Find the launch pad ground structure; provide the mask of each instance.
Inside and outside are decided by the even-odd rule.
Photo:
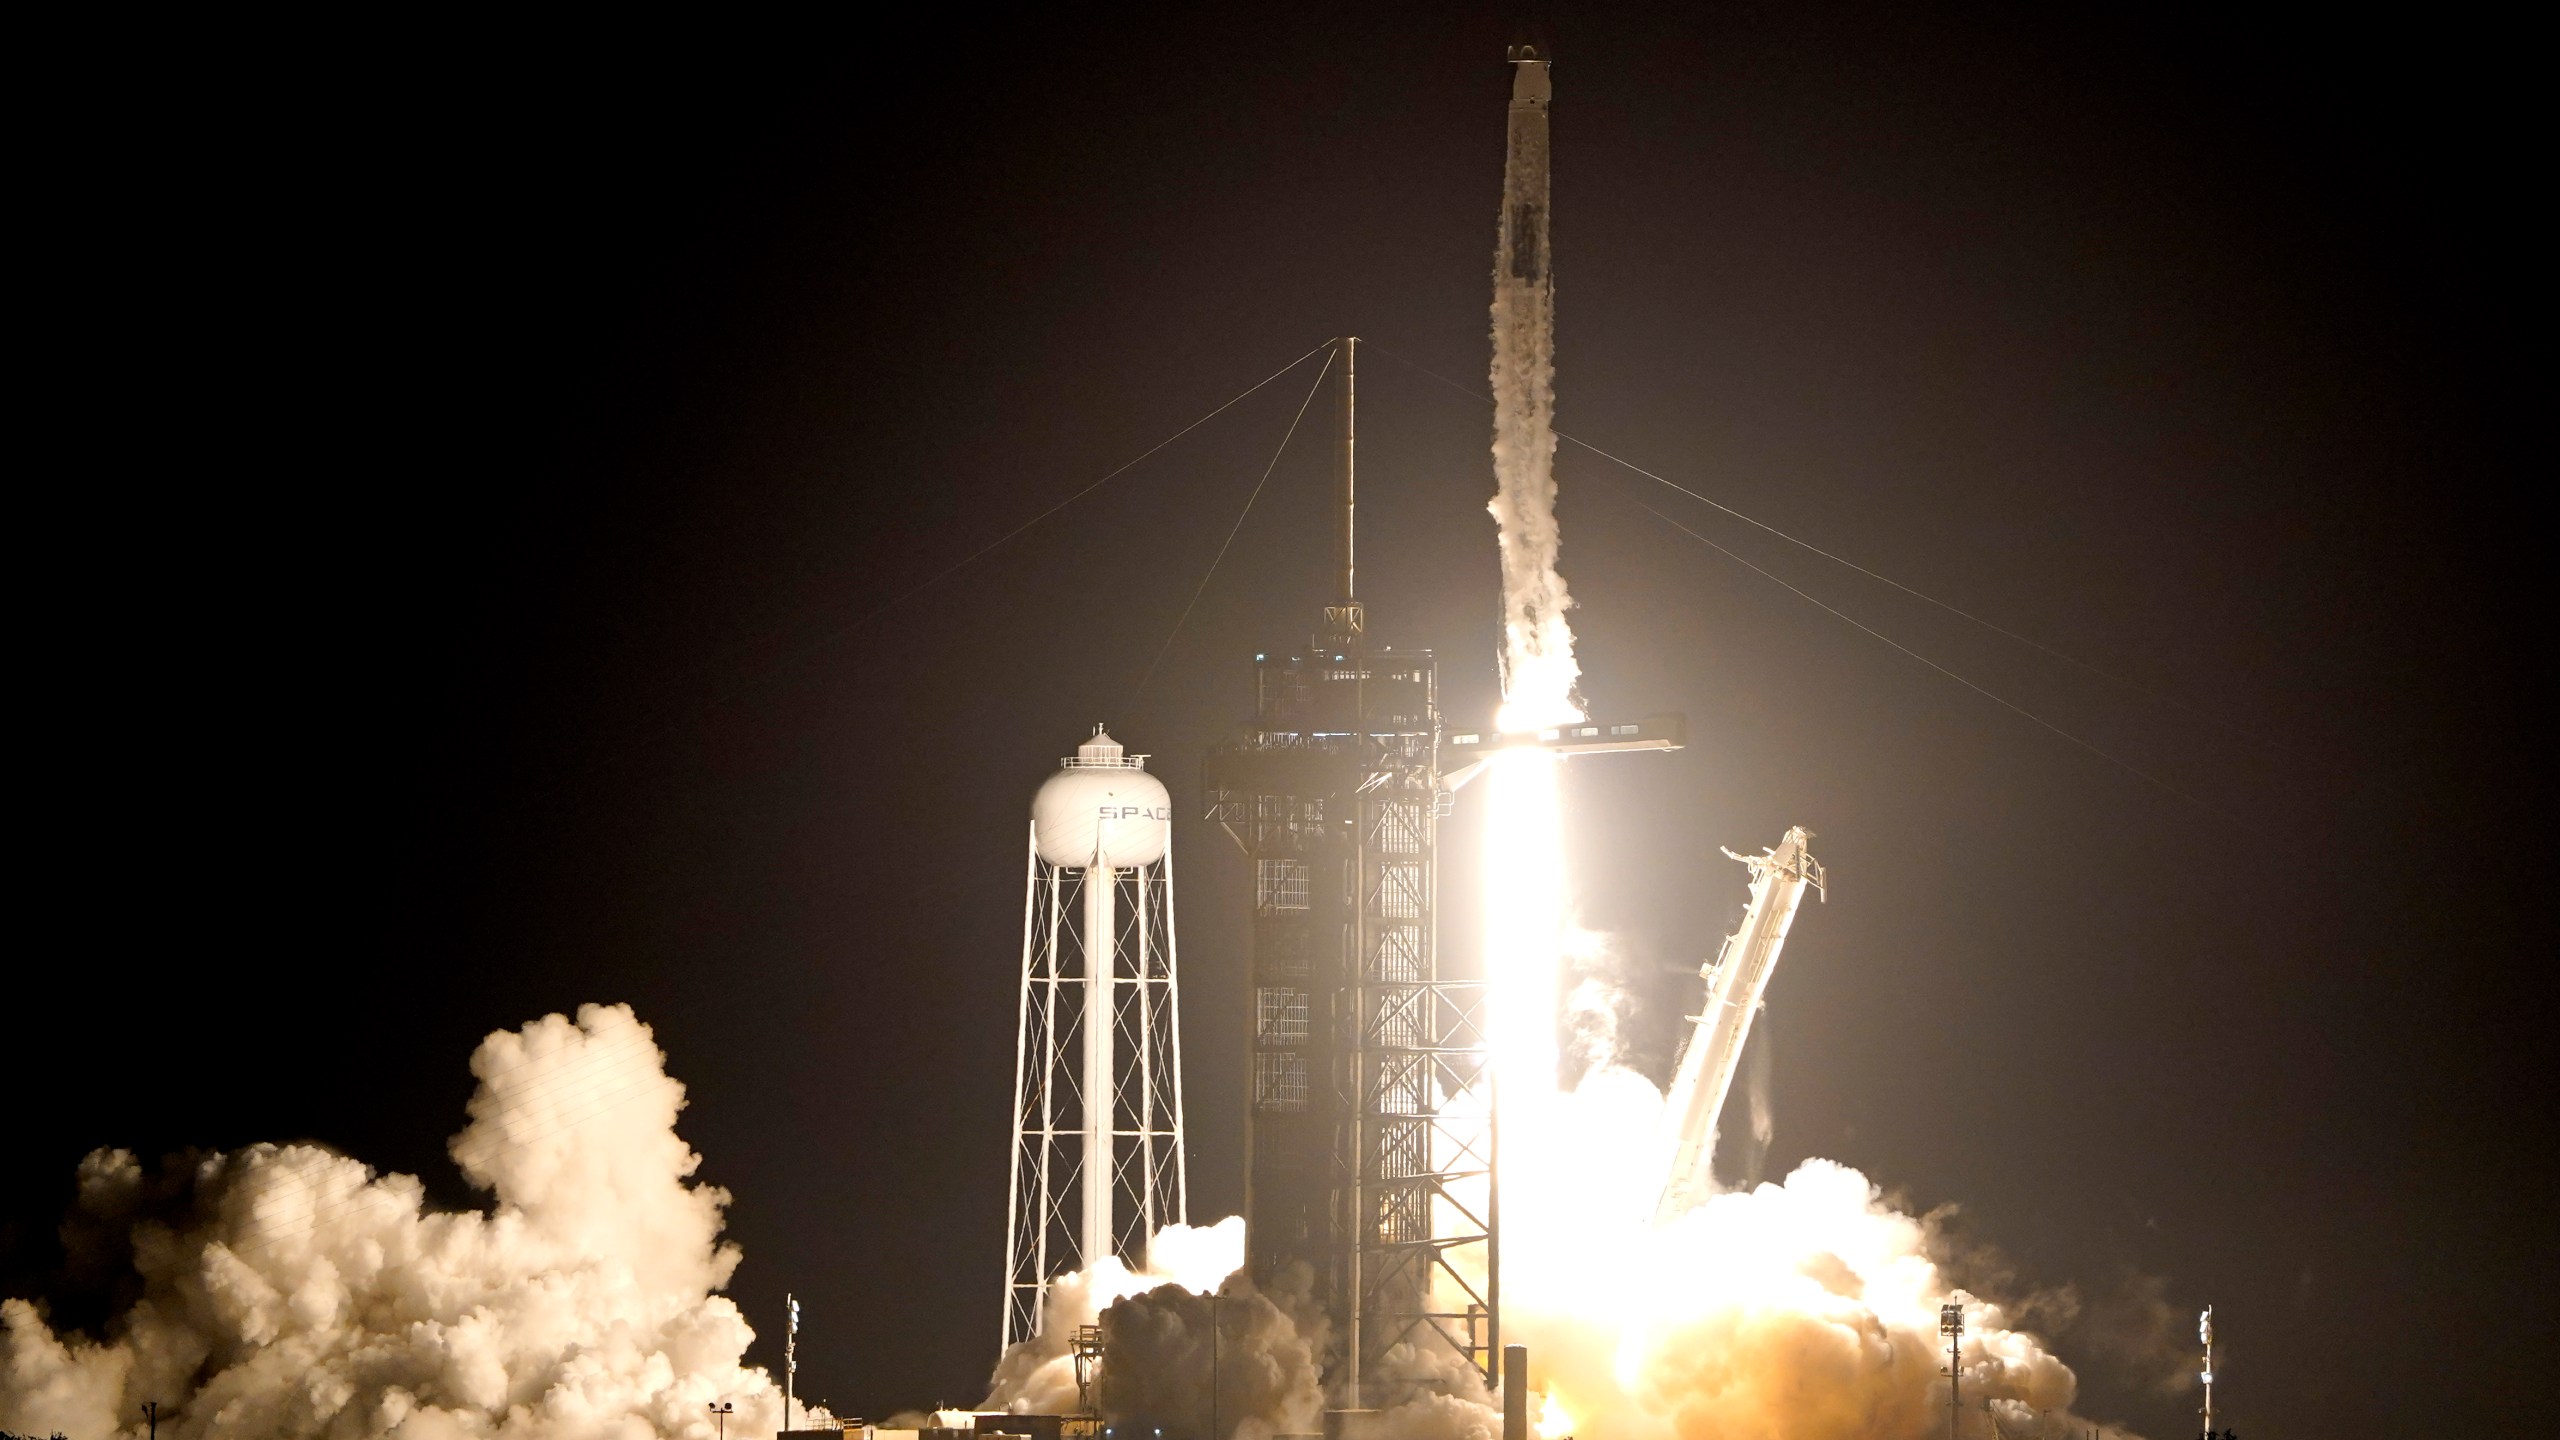
[[[1305,1264],[1340,1339],[1339,1402],[1354,1409],[1395,1399],[1383,1362],[1398,1346],[1443,1347],[1482,1370],[1497,1356],[1492,1157],[1484,983],[1443,979],[1436,954],[1438,672],[1431,652],[1367,646],[1357,604],[1326,608],[1336,623],[1300,653],[1257,659],[1255,724],[1243,741],[1212,754],[1205,788],[1208,813],[1240,843],[1254,867],[1248,1222],[1249,1265],[1261,1284],[1285,1284],[1292,1265]]]
[[[1444,976],[1437,944],[1438,822],[1496,750],[1532,747],[1563,755],[1680,749],[1686,738],[1681,716],[1588,722],[1519,735],[1443,728],[1434,653],[1372,643],[1355,584],[1357,340],[1342,341],[1336,370],[1341,420],[1336,452],[1339,590],[1302,652],[1256,655],[1254,720],[1243,736],[1211,753],[1204,767],[1204,808],[1250,858],[1254,888],[1247,1130],[1247,1265],[1259,1285],[1286,1286],[1303,1265],[1335,1342],[1325,1375],[1332,1402],[1349,1410],[1383,1406],[1450,1383],[1452,1357],[1499,1381],[1500,1235],[1487,982]]]

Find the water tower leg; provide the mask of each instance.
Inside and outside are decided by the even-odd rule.
[[[1117,1091],[1115,1082],[1116,870],[1096,865],[1084,871],[1084,944],[1085,976],[1083,1116],[1085,1129],[1081,1260],[1086,1269],[1114,1254],[1113,1203],[1116,1175],[1114,1137]]]

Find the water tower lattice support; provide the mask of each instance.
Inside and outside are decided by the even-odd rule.
[[[1001,1343],[1007,1347],[1038,1334],[1050,1286],[1108,1256],[1139,1269],[1151,1237],[1165,1225],[1188,1219],[1170,847],[1143,865],[1064,865],[1045,858],[1036,821],[1028,854],[1006,1260],[1007,1276]]]

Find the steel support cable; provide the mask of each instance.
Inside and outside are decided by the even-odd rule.
[[[1186,605],[1144,673],[1129,702],[1128,709],[1133,710],[1215,574],[1272,475],[1330,369],[1333,356],[1329,356],[1319,371],[1268,464]]]
[[[1329,338],[1164,438],[1156,444],[924,580],[871,607],[766,666],[738,680],[687,715],[593,763],[589,773],[615,763],[691,720],[699,720],[745,692],[800,664],[869,623],[978,562],[1017,537],[1089,495],[1264,388],[1320,352],[1329,352],[1336,342]]]
[[[1557,438],[1706,505],[1784,541],[2061,662],[2208,721],[2236,735],[2295,755],[2301,753],[2288,745],[2192,705],[2147,684],[2086,661],[2014,631],[1798,537],[1571,434],[1557,430]],[[1372,342],[1372,346],[1391,359],[1439,383],[1489,405],[1493,398]]]
[[[1713,541],[1642,500],[1626,497],[1633,505],[1759,575],[1910,658],[1921,663],[2103,761],[2205,811],[2246,827],[2247,821],[2111,753],[1994,692],[1827,603],[1733,551]]]

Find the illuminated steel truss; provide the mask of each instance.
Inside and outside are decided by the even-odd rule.
[[[1038,1333],[1048,1288],[1057,1277],[1089,1267],[1105,1248],[1137,1270],[1157,1229],[1188,1218],[1170,851],[1150,866],[1116,868],[1056,866],[1040,858],[1035,837],[1028,862],[1002,1341],[1007,1347]],[[1096,1054],[1085,1034],[1090,1018],[1105,1015],[1112,1027],[1099,1064],[1111,1077],[1110,1093],[1089,1104],[1086,1077]],[[1088,1164],[1106,1165],[1112,1180],[1106,1192],[1090,1192],[1084,1182]]]
[[[1326,628],[1303,654],[1258,657],[1256,723],[1249,735],[1211,755],[1204,777],[1208,815],[1232,835],[1254,864],[1254,993],[1249,1122],[1248,1248],[1253,1273],[1269,1284],[1306,1265],[1340,1348],[1325,1361],[1334,1404],[1365,1409],[1446,1384],[1448,1351],[1489,1374],[1497,1359],[1491,1110],[1482,982],[1441,979],[1436,950],[1437,821],[1447,794],[1437,769],[1436,663],[1429,652],[1368,647],[1357,605],[1328,606]]]
[[[1396,1404],[1415,1377],[1432,1369],[1404,1348],[1449,1348],[1489,1375],[1499,1353],[1493,1196],[1493,1132],[1485,984],[1438,979],[1432,889],[1436,822],[1433,778],[1400,766],[1374,773],[1360,795],[1355,865],[1362,902],[1352,942],[1360,961],[1349,1019],[1355,1038],[1345,1068],[1357,1087],[1349,1149],[1350,1279],[1361,1303],[1349,1308],[1345,1360],[1347,1404]]]

